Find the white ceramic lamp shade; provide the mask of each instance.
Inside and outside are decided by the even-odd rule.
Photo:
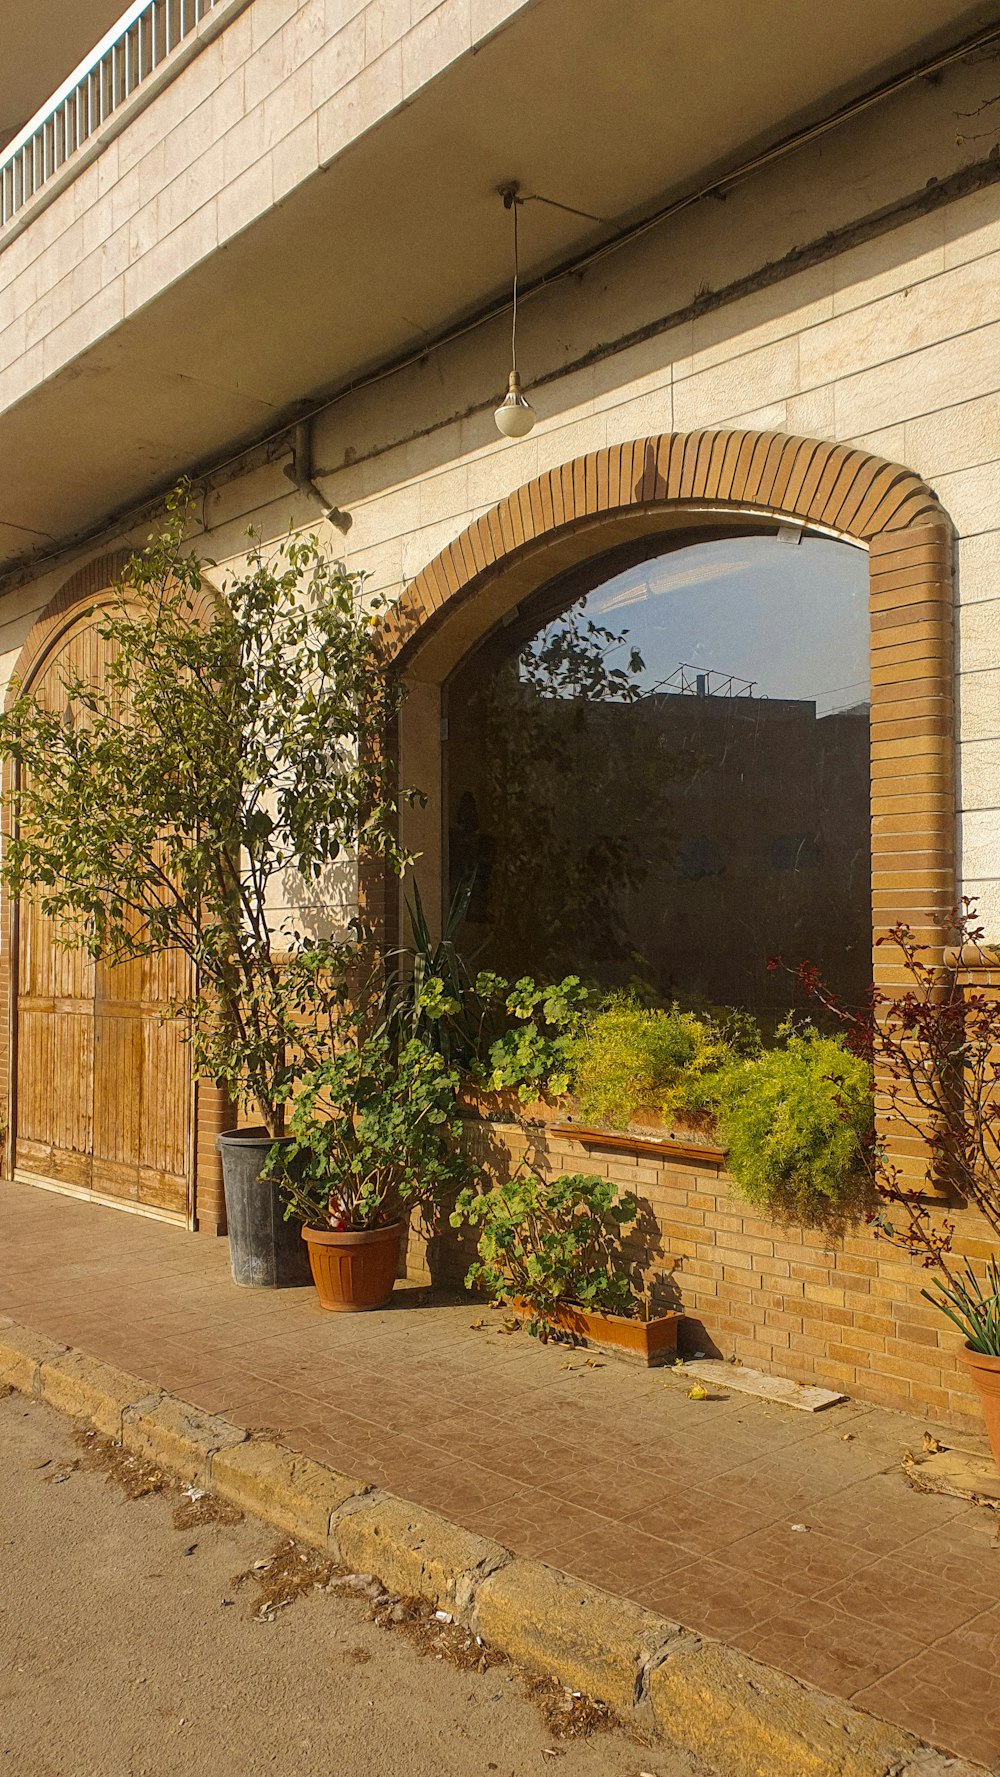
[[[521,392],[519,374],[513,369],[510,373],[508,392],[503,402],[495,411],[495,421],[499,431],[508,438],[522,438],[530,432],[535,422],[535,412]]]

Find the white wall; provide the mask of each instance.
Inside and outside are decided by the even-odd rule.
[[[521,357],[526,381],[551,377],[530,394],[540,417],[531,437],[515,445],[499,439],[490,412],[506,370],[506,326],[490,326],[329,411],[316,426],[317,477],[327,495],[354,516],[345,548],[349,565],[367,570],[378,589],[396,590],[480,512],[538,472],[592,449],[651,432],[732,425],[788,430],[857,445],[905,463],[930,480],[959,532],[960,865],[963,891],[976,897],[991,937],[1000,935],[1000,183],[910,218],[762,288],[563,374],[584,352],[683,309],[700,288],[717,289],[915,191],[954,169],[956,117],[996,84],[989,65],[959,69],[935,87],[923,86],[731,193],[725,204],[707,203],[524,306]],[[317,522],[306,498],[291,492],[276,463],[212,486],[205,501],[208,552],[223,560],[241,550],[249,521],[270,533]],[[68,562],[0,605],[0,646],[9,672],[29,617],[72,570]]]

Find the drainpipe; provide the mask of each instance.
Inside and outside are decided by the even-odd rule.
[[[292,438],[292,461],[283,466],[283,473],[299,489],[310,494],[320,504],[324,516],[345,536],[350,529],[353,521],[350,514],[330,504],[314,480],[312,470],[312,420],[305,420],[295,425]]]

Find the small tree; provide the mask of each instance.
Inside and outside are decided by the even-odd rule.
[[[351,881],[362,855],[402,869],[383,740],[400,695],[386,650],[378,599],[363,600],[362,580],[328,561],[316,537],[288,540],[268,555],[257,542],[204,615],[205,563],[185,547],[190,502],[183,485],[169,501],[166,527],[126,567],[113,602],[97,620],[108,661],[99,682],[66,671],[58,710],[22,689],[0,721],[0,754],[12,763],[14,784],[2,873],[11,894],[30,896],[56,925],[56,941],[112,964],[168,950],[180,951],[194,964],[194,991],[171,1011],[186,1019],[199,1074],[224,1082],[238,1104],[255,1104],[271,1135],[283,1132],[283,1107],[297,1069],[315,1064],[348,997],[351,965],[359,959],[359,927],[341,913],[339,929],[314,937],[287,923],[273,931],[275,906],[325,902],[330,871],[343,867]]]

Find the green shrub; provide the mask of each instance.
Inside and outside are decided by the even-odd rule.
[[[479,1076],[487,1090],[516,1089],[523,1104],[546,1093],[559,1098],[569,1090],[576,1044],[589,994],[577,976],[569,976],[553,986],[540,987],[529,977],[522,977],[511,988],[497,975],[480,974],[475,985],[484,1001],[502,1002],[503,1014],[510,1026],[492,1044]]]
[[[439,1054],[412,1040],[398,1052],[383,1033],[327,1054],[317,1068],[305,1073],[289,1119],[290,1139],[282,1150],[272,1150],[273,1164],[285,1201],[285,1215],[311,1227],[344,1230],[369,1230],[400,1219],[411,1205],[427,1208],[450,1199],[474,1169],[461,1150],[461,1127],[455,1107],[459,1076]]]
[[[797,1031],[785,1026],[779,1046],[723,1068],[712,1086],[720,1140],[727,1150],[726,1167],[742,1196],[777,1218],[833,1228],[856,1220],[871,1207],[874,1104],[870,1063],[848,1051],[841,1038],[826,1036],[811,1028]]]
[[[648,1107],[657,1111],[667,1120],[680,1115],[696,1121],[704,1118],[708,1105],[706,1084],[730,1058],[730,1048],[720,1031],[712,1024],[674,1006],[667,1011],[647,1008],[630,996],[616,996],[589,1022],[573,1047],[573,1081],[583,1119],[625,1128],[637,1110]]]
[[[636,1221],[639,1206],[608,1180],[586,1175],[564,1175],[547,1181],[525,1170],[483,1192],[468,1188],[460,1194],[450,1219],[453,1226],[478,1228],[478,1256],[466,1275],[467,1286],[482,1286],[494,1301],[521,1301],[529,1313],[529,1331],[547,1336],[557,1306],[572,1303],[590,1310],[630,1316],[635,1303],[629,1264],[622,1250],[622,1233]]]

